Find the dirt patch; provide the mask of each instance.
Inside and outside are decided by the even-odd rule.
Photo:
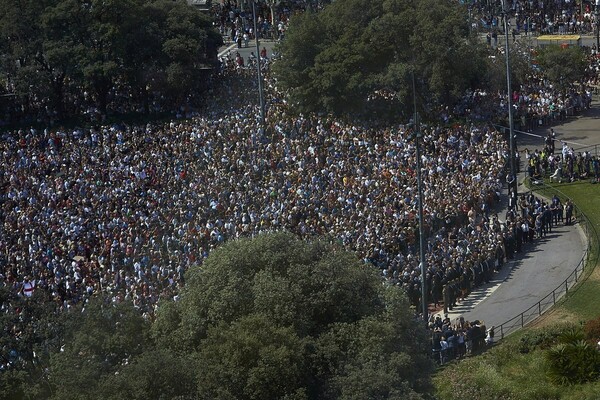
[[[567,311],[562,308],[554,308],[544,314],[527,326],[527,328],[542,328],[548,326],[554,325],[560,323],[575,323],[579,322],[580,318],[575,314]]]
[[[600,266],[597,265],[594,269],[592,273],[590,275],[588,279],[591,280],[600,281]]]
[[[550,310],[527,326],[531,328],[540,328],[555,324],[564,322],[567,323],[576,323],[581,321],[581,317],[574,313],[567,310],[559,305]],[[594,282],[600,282],[600,266],[597,265],[582,285],[585,285]]]

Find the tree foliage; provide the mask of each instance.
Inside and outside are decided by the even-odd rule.
[[[548,376],[551,381],[555,383],[564,385],[575,384],[596,380],[600,374],[600,353],[595,347],[584,340],[585,334],[580,327],[567,330],[560,335],[559,340],[559,344],[546,351],[546,359],[548,366]]]
[[[116,109],[120,96],[135,104],[142,104],[148,112],[151,96],[180,102],[192,93],[205,85],[207,77],[204,72],[216,61],[217,48],[222,42],[220,35],[213,29],[209,18],[184,1],[146,0],[57,0],[23,1],[0,0],[0,37],[5,38],[0,45],[0,80],[13,91],[19,103],[23,104],[28,113],[43,112],[45,118],[60,118],[66,113],[80,113],[84,107],[93,106],[105,113],[112,101]]]
[[[368,102],[382,93],[390,93],[403,104],[409,104],[412,93],[412,74],[415,74],[418,92],[429,103],[449,101],[460,95],[482,77],[485,65],[480,44],[468,35],[466,9],[453,2],[429,0],[338,0],[316,15],[309,12],[293,18],[285,39],[280,46],[281,58],[274,66],[277,79],[281,86],[289,91],[291,102],[301,111],[326,111],[341,114],[364,110]]]
[[[50,311],[46,321],[37,308],[37,318],[45,324],[31,330],[40,338],[27,340],[35,343],[37,356],[28,358],[21,368],[14,367],[0,373],[0,389],[10,398],[86,399],[91,398],[122,399],[298,399],[420,399],[428,396],[432,366],[424,326],[415,320],[401,287],[384,285],[379,276],[353,254],[325,241],[304,242],[291,234],[275,233],[226,243],[213,252],[203,265],[190,269],[179,301],[162,301],[155,322],[145,321],[130,302],[113,302],[99,297],[64,314],[59,330],[45,331],[57,316]],[[9,321],[6,314],[1,321],[10,325],[19,321]],[[20,353],[33,355],[33,350],[18,349]],[[17,346],[3,340],[4,347]],[[17,299],[32,305],[31,299]],[[28,310],[20,318],[26,322]]]
[[[512,91],[516,90],[535,72],[532,68],[532,56],[528,47],[522,43],[517,42],[509,45],[509,53]],[[502,51],[490,56],[486,59],[486,64],[484,81],[485,83],[484,87],[489,87],[490,90],[504,92],[505,94],[507,89],[506,72],[506,54],[505,47]]]
[[[537,56],[537,61],[543,72],[546,77],[559,88],[566,89],[574,82],[581,82],[584,76],[587,65],[586,57],[582,48],[577,46],[571,46],[564,48],[557,45],[542,47]]]
[[[61,399],[84,399],[98,397],[109,397],[115,390],[111,388],[112,377],[131,363],[134,358],[149,349],[147,340],[148,324],[135,309],[128,303],[115,304],[107,302],[100,298],[95,298],[81,312],[81,316],[73,322],[63,339],[61,350],[51,353],[49,369],[49,383],[52,388],[52,398]]]
[[[419,397],[428,390],[430,368],[424,331],[413,318],[403,293],[396,287],[384,287],[379,278],[352,254],[323,242],[303,242],[288,234],[280,233],[227,243],[212,253],[203,266],[188,271],[187,284],[180,301],[160,310],[153,332],[159,346],[166,347],[179,354],[196,354],[198,369],[198,393],[201,399],[251,399],[274,398],[297,399],[359,398],[361,392],[369,398]],[[373,375],[378,375],[376,380],[368,379]]]

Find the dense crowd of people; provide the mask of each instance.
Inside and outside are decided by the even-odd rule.
[[[512,23],[511,29],[520,34],[585,34],[594,32],[596,25],[595,4],[590,1],[581,1],[559,0],[555,1],[533,0],[506,0],[506,11]],[[476,26],[488,31],[503,30],[503,11],[501,2],[495,2],[476,0],[471,4],[478,21],[474,21]]]
[[[433,359],[441,364],[457,359],[461,359],[477,352],[494,343],[495,329],[494,327],[487,328],[484,321],[475,320],[471,322],[466,320],[462,317],[457,318],[453,324],[450,318],[437,316],[430,324],[430,328],[432,332],[431,339]]]
[[[588,149],[578,152],[566,142],[557,140],[552,129],[545,139],[545,146],[540,150],[537,149],[532,152],[525,148],[525,153],[527,164],[527,175],[535,182],[542,181],[547,177],[550,181],[563,182],[573,182],[577,180],[589,180],[595,183],[600,183],[600,161],[597,155],[595,155]],[[560,149],[556,149],[556,142],[560,142]]]
[[[383,129],[349,125],[327,118],[286,116],[284,103],[272,103],[267,130],[261,130],[252,107],[226,109],[225,104],[213,103],[209,116],[144,127],[113,126],[71,131],[23,130],[5,133],[3,139],[3,281],[19,292],[28,284],[47,291],[62,309],[99,290],[113,292],[116,300],[129,298],[150,315],[160,296],[174,297],[183,282],[183,273],[191,265],[199,263],[218,244],[228,239],[275,229],[290,229],[303,236],[322,235],[332,236],[382,270],[384,277],[405,287],[414,304],[418,305],[421,276],[418,269],[415,164],[415,146],[402,126]],[[423,135],[425,180],[425,227],[428,238],[428,281],[432,301],[451,304],[471,286],[489,279],[490,271],[500,266],[506,256],[507,235],[491,212],[499,198],[508,151],[503,136],[485,124],[429,128]],[[251,94],[232,82],[228,90]],[[229,69],[233,75],[238,66],[232,64]]]
[[[429,327],[431,331],[431,342],[433,359],[441,364],[473,354],[489,346],[494,344],[494,325],[488,329],[483,321],[476,320],[471,322],[459,316],[453,323],[448,316],[448,310],[452,310],[458,298],[468,296],[472,284],[477,285],[484,281],[488,283],[494,273],[502,266],[497,263],[501,258],[489,257],[484,257],[474,263],[467,263],[463,273],[460,277],[446,284],[443,289],[444,319],[438,314],[430,318]],[[568,200],[563,204],[560,198],[556,195],[547,201],[530,193],[520,195],[517,207],[508,209],[503,224],[499,222],[498,217],[493,217],[491,222],[492,230],[503,232],[503,255],[509,260],[519,253],[526,252],[528,248],[535,240],[546,237],[560,224],[570,225],[575,222],[574,205],[572,201]],[[433,301],[438,301],[435,295]]]
[[[560,86],[548,80],[540,70],[533,69],[523,82],[511,95],[514,123],[515,129],[530,132],[536,129],[559,123],[590,108],[593,95],[600,83],[599,78],[600,65],[599,60],[592,52],[588,52],[585,79],[581,82],[568,82]],[[508,125],[508,100],[506,91],[497,92],[486,89],[476,89],[466,94],[451,112],[441,113],[445,118],[458,117],[478,121],[486,121],[493,120]],[[520,57],[531,63],[533,56],[527,46],[518,46],[514,49],[520,53]],[[504,63],[504,47],[500,47],[495,50],[495,55],[497,62]]]
[[[0,134],[0,284],[19,297],[41,296],[55,303],[58,310],[68,309],[99,293],[111,296],[114,302],[129,300],[148,318],[152,318],[161,299],[176,299],[190,267],[200,265],[212,250],[227,240],[285,229],[307,238],[325,236],[356,252],[365,262],[373,265],[389,283],[404,287],[417,311],[421,302],[421,280],[427,280],[428,301],[449,310],[476,286],[488,281],[504,264],[536,237],[542,237],[566,215],[566,222],[571,223],[572,206],[555,199],[548,203],[529,194],[502,218],[495,212],[505,181],[509,149],[505,136],[486,121],[506,111],[506,97],[481,91],[471,92],[455,110],[445,110],[446,118],[469,115],[472,122],[425,127],[421,139],[427,271],[424,277],[420,273],[416,157],[416,145],[409,126],[348,123],[326,116],[306,115],[292,116],[269,81],[266,127],[259,123],[252,69],[236,56],[222,59],[221,80],[203,112],[182,112],[174,121],[135,126],[120,124],[71,129],[20,129]],[[512,95],[518,109],[544,108],[551,101],[590,103],[586,92],[561,93],[537,80]],[[431,328],[439,328],[445,340],[452,336],[452,351],[444,351],[442,357],[467,355],[479,324],[462,322],[459,329],[435,320]],[[549,158],[527,153],[527,164]],[[3,304],[2,312],[13,312],[9,304]],[[598,174],[597,162],[587,169]],[[258,55],[267,66],[266,54]]]
[[[115,300],[130,299],[145,312],[151,313],[160,296],[173,298],[182,284],[185,269],[202,261],[214,247],[225,240],[276,229],[289,229],[303,236],[331,235],[383,270],[392,279],[409,284],[419,279],[415,249],[416,212],[414,143],[407,142],[403,127],[380,131],[316,117],[286,118],[283,109],[272,109],[267,132],[260,134],[252,106],[221,118],[198,117],[155,126],[137,127],[116,126],[85,130],[25,131],[6,133],[2,139],[3,191],[1,255],[3,282],[19,293],[30,281],[37,291],[44,290],[63,309],[100,290],[114,294]],[[491,207],[500,189],[507,149],[501,137],[493,129],[460,126],[430,130],[423,139],[428,150],[423,160],[427,173],[425,196],[428,232],[458,229],[460,221],[472,213],[472,230],[457,233],[459,240],[481,238],[480,245],[473,240],[471,252],[499,244],[495,236],[476,232],[476,215]],[[446,251],[447,265],[462,262],[459,250]],[[431,270],[446,267],[432,250]],[[440,252],[448,244],[439,239]],[[468,242],[458,248],[466,252]]]
[[[391,281],[409,289],[420,281],[416,248],[417,228],[415,182],[415,143],[407,140],[407,128],[400,125],[386,129],[347,124],[321,116],[288,117],[284,103],[271,100],[267,127],[263,131],[256,117],[256,109],[243,100],[252,92],[232,68],[230,83],[224,90],[238,93],[239,103],[217,99],[204,115],[163,124],[140,126],[100,126],[87,129],[39,131],[32,129],[4,133],[2,139],[2,233],[0,241],[3,284],[25,297],[41,290],[63,310],[97,292],[111,293],[115,301],[130,299],[150,317],[160,297],[175,298],[184,281],[184,272],[192,265],[200,264],[212,249],[228,239],[279,229],[288,229],[302,236],[329,235],[377,267]],[[464,260],[501,248],[503,239],[480,225],[498,200],[508,151],[502,135],[487,125],[457,126],[430,128],[424,132],[422,161],[425,172],[425,227],[430,240],[428,279],[450,279]]]
[[[416,147],[404,126],[380,128],[347,124],[327,117],[287,116],[284,102],[271,101],[267,128],[261,129],[254,106],[239,106],[252,94],[234,62],[223,73],[231,76],[226,90],[239,92],[240,103],[215,101],[205,115],[156,125],[136,126],[110,126],[70,130],[20,130],[2,134],[2,227],[0,259],[3,284],[25,297],[41,290],[63,310],[97,292],[110,293],[117,302],[128,298],[150,317],[161,297],[174,299],[184,283],[184,273],[191,265],[199,265],[218,244],[237,237],[285,228],[305,237],[324,235],[335,239],[381,270],[388,282],[404,286],[414,306],[419,307],[421,278],[418,255],[418,228],[415,163]],[[436,126],[423,131],[424,225],[427,238],[427,282],[432,302],[450,307],[484,281],[521,247],[510,219],[504,225],[494,212],[503,185],[508,149],[502,134],[485,124]]]
[[[288,27],[289,20],[294,13],[303,11],[310,7],[314,10],[319,10],[322,6],[318,1],[313,2],[302,0],[297,0],[281,2],[272,2],[272,6],[262,2],[255,3],[254,8],[256,15],[256,28],[255,30],[253,9],[249,2],[228,0],[214,5],[211,11],[215,26],[223,36],[235,43],[240,47],[248,47],[248,41],[252,39],[258,34],[258,38],[282,40]]]

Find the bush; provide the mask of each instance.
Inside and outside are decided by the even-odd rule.
[[[600,353],[593,347],[583,340],[569,343],[561,343],[546,352],[546,359],[548,362],[548,378],[554,383],[564,385],[582,383],[594,380],[598,378],[600,365]]]
[[[563,344],[573,344],[584,340],[585,336],[583,331],[581,327],[571,327],[567,329],[560,333],[558,338],[559,342]]]
[[[559,337],[571,329],[575,329],[573,325],[559,324],[540,329],[529,331],[520,339],[518,348],[520,353],[524,354],[529,353],[537,349],[545,350],[555,345],[560,342]]]
[[[584,331],[586,340],[591,344],[596,345],[600,340],[600,317],[587,321],[584,325]]]

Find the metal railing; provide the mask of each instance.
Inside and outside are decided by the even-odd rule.
[[[532,322],[557,303],[560,299],[571,291],[576,290],[574,287],[584,276],[585,272],[589,267],[594,268],[598,261],[599,255],[598,248],[599,238],[595,227],[584,213],[583,214],[575,204],[574,207],[574,216],[576,221],[584,231],[587,241],[587,246],[581,259],[571,274],[555,289],[543,298],[521,313],[500,325],[495,327],[496,333],[499,333],[499,340],[510,334],[522,328],[529,323]],[[543,183],[535,186],[535,191],[540,193],[546,197],[550,198],[556,195],[560,198],[563,203],[568,197],[559,190]]]
[[[563,140],[555,139],[555,143],[564,142],[568,144],[575,152],[579,153],[588,152],[593,156],[600,157],[600,144],[594,144],[588,145],[582,144],[568,140]],[[524,131],[519,129],[513,129],[516,134],[529,136],[536,137],[540,139],[540,147],[544,142],[545,136],[528,131]],[[492,123],[491,125],[495,127],[498,130],[508,135],[508,127],[500,124]],[[552,124],[547,126],[553,126]],[[560,149],[557,150],[560,152]]]

